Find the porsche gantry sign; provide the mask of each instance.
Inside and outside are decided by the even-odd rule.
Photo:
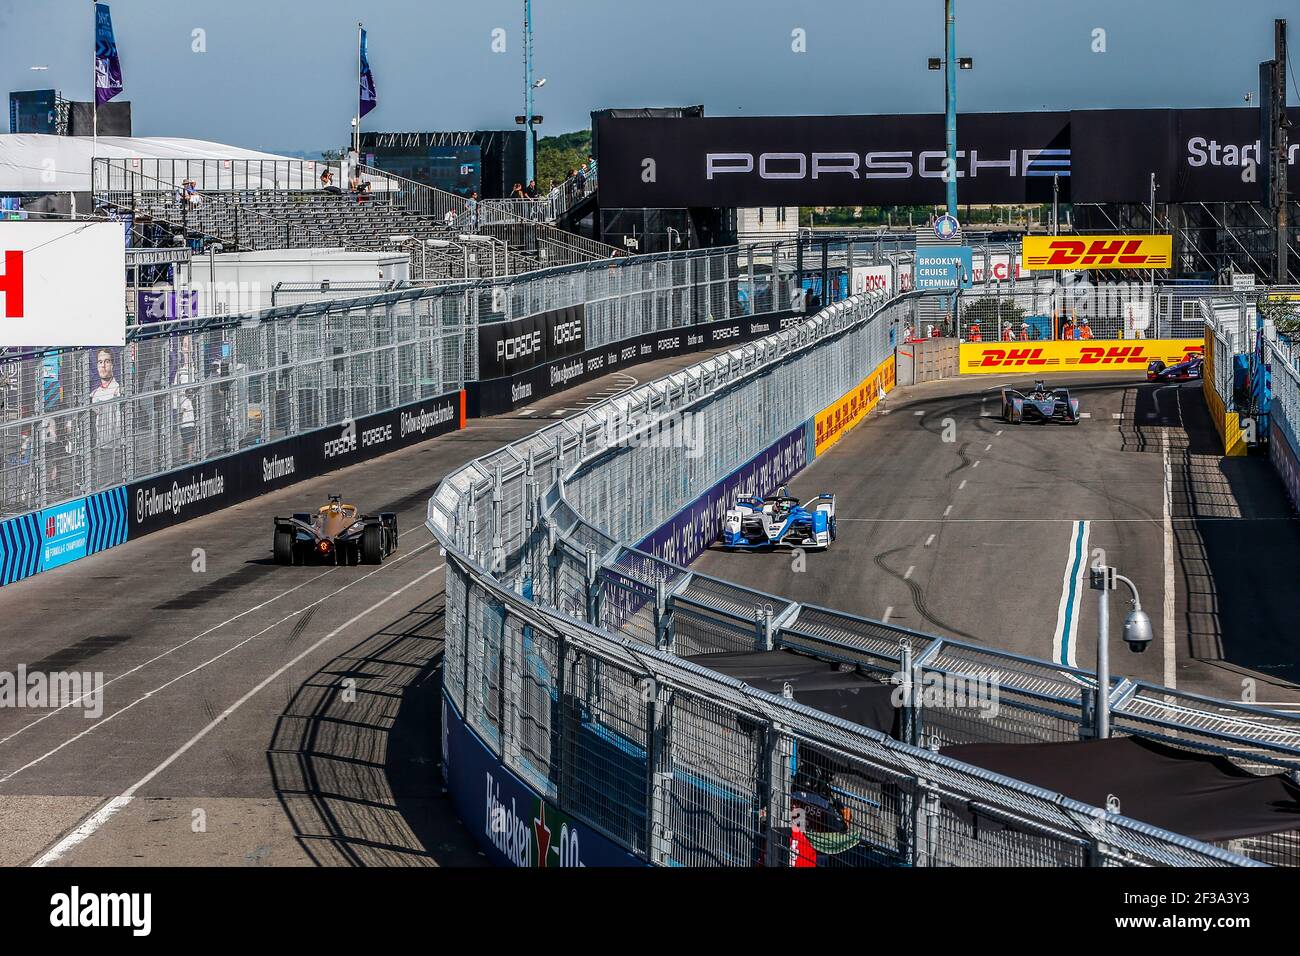
[[[1024,268],[1031,271],[1098,269],[1133,269],[1144,270],[1169,268],[1172,260],[1172,239],[1170,235],[1147,235],[1131,236],[1082,235],[1069,237],[1051,236],[1025,236],[1022,241],[1022,257]]]

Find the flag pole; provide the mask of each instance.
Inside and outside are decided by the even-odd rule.
[[[362,80],[361,73],[361,49],[363,25],[359,20],[358,25],[357,52],[357,81],[354,90],[356,109],[353,136],[353,151],[356,155],[358,164],[360,155],[359,148],[360,124],[361,115],[360,110],[361,84]]]
[[[92,0],[93,26],[92,36],[95,52],[92,58],[92,89],[91,94],[92,116],[92,130],[91,181],[92,207],[93,205],[94,181],[94,164],[97,151],[97,112],[98,90],[97,82],[98,78],[98,25],[97,4],[96,0]]]

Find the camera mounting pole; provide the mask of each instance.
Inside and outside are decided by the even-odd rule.
[[[1151,640],[1151,627],[1149,618],[1142,608],[1137,588],[1129,578],[1119,574],[1114,567],[1100,565],[1090,568],[1090,587],[1099,592],[1099,626],[1096,673],[1098,685],[1097,692],[1095,738],[1108,738],[1110,729],[1109,666],[1109,592],[1117,588],[1118,583],[1123,582],[1131,592],[1133,609],[1125,619],[1124,638],[1132,653],[1143,653]]]

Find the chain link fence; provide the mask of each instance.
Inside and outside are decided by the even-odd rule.
[[[885,329],[908,321],[912,303],[881,299],[844,302],[798,327],[702,362],[552,426],[447,476],[429,505],[428,524],[449,552],[448,602],[464,601],[465,613],[448,614],[446,694],[473,725],[520,697],[512,688],[453,674],[499,644],[512,614],[537,638],[501,666],[523,674],[532,700],[552,699],[546,749],[536,728],[489,742],[496,753],[546,797],[652,864],[785,865],[805,850],[792,835],[797,815],[821,814],[808,833],[822,865],[1248,865],[1250,859],[953,762],[923,747],[973,742],[1074,740],[1084,736],[1096,684],[1087,673],[804,605],[699,575],[618,542],[639,540],[745,459],[858,383],[889,341]],[[779,648],[801,651],[898,685],[923,682],[927,674],[991,682],[1001,690],[1001,710],[992,715],[972,707],[905,707],[899,741],[760,692],[682,659],[688,654]],[[1239,755],[1246,748],[1257,767],[1300,766],[1300,720],[1124,680],[1112,690],[1116,733],[1140,733],[1198,749]],[[704,419],[706,452],[696,457],[646,441],[646,424],[689,414]],[[1300,861],[1293,833],[1235,846],[1269,863]]]

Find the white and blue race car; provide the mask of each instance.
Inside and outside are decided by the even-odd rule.
[[[822,494],[802,504],[783,487],[776,494],[763,498],[751,495],[741,496],[725,514],[721,541],[728,550],[742,549],[753,550],[774,548],[780,545],[809,548],[827,549],[836,536],[835,499],[832,494]]]

